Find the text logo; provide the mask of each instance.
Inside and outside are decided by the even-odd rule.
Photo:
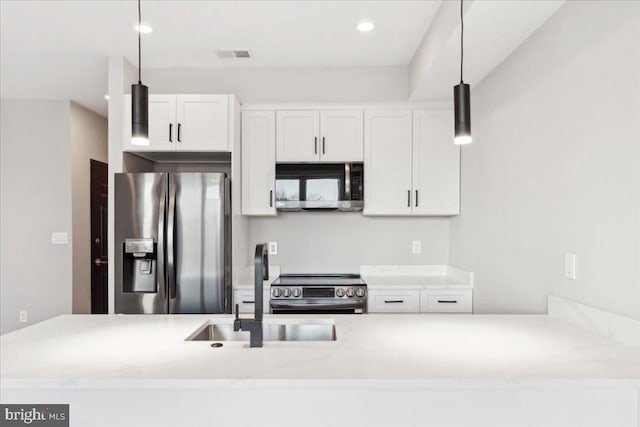
[[[27,426],[50,427],[69,427],[69,404],[42,405],[2,404],[0,407],[0,426]]]

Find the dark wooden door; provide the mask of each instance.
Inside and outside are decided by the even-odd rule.
[[[90,162],[91,210],[91,314],[106,314],[108,310],[108,190],[108,165],[92,159]]]

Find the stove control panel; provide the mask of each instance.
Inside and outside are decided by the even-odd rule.
[[[321,298],[325,299],[330,298],[364,298],[367,294],[366,287],[362,286],[323,287],[299,287],[281,286],[283,287],[271,286],[271,298],[276,299],[301,298]]]

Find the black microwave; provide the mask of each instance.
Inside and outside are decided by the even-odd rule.
[[[364,170],[363,163],[318,163],[290,164],[276,164],[276,209],[284,211],[319,210],[360,211],[364,206]]]

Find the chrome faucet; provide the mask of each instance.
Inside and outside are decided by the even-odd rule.
[[[254,262],[254,289],[255,294],[254,298],[255,304],[254,319],[239,318],[239,308],[238,304],[235,305],[236,317],[234,321],[234,331],[244,330],[250,332],[250,347],[262,347],[263,341],[263,328],[262,324],[263,310],[263,281],[269,279],[268,262],[268,248],[267,243],[261,243],[256,246]]]

